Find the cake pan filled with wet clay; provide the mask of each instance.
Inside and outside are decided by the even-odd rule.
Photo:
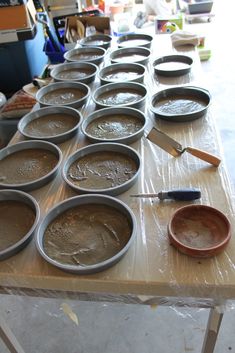
[[[180,252],[193,257],[200,257],[204,258],[213,256],[219,254],[227,245],[231,237],[231,225],[224,213],[213,207],[205,205],[189,205],[180,208],[173,214],[168,227],[168,232],[170,241]]]
[[[129,207],[119,200],[112,197],[96,194],[92,195],[84,195],[75,197],[68,199],[57,205],[48,213],[42,221],[38,229],[36,242],[38,251],[46,261],[62,270],[78,274],[90,274],[105,270],[117,263],[127,252],[136,236],[136,219]]]
[[[79,44],[85,47],[95,46],[96,47],[100,47],[106,49],[108,49],[109,48],[111,44],[112,38],[110,35],[102,34],[95,34],[82,38],[79,42]]]
[[[89,63],[75,62],[71,62],[69,63],[65,63],[58,65],[50,72],[50,76],[56,81],[60,81],[81,82],[87,84],[88,84],[94,81],[98,70],[98,68],[95,64]]]
[[[15,190],[0,190],[0,260],[6,259],[22,250],[30,241],[34,236],[36,227],[39,221],[40,211],[38,204],[32,196],[24,192]]]
[[[107,66],[100,70],[98,76],[100,79],[102,85],[104,84],[120,82],[125,82],[129,81],[143,83],[146,69],[143,65],[134,63],[120,63],[118,64],[114,64]]]
[[[59,148],[54,144],[44,141],[31,140],[27,141],[21,142],[3,148],[0,152],[0,188],[15,189],[25,191],[30,191],[42,187],[53,179],[56,175],[62,159],[62,154]]]
[[[40,88],[36,95],[36,99],[39,103],[41,107],[52,106],[57,105],[64,106],[68,106],[74,108],[79,108],[85,104],[89,96],[90,92],[90,88],[86,84],[75,82],[55,82],[57,83],[52,83],[44,87]]]
[[[188,74],[191,70],[192,65],[194,60],[190,57],[185,55],[168,55],[159,58],[154,61],[153,64],[155,74],[167,77],[174,77],[183,75]]]
[[[210,104],[211,100],[210,93],[206,90],[202,88],[191,86],[185,86],[181,87],[175,87],[166,89],[158,92],[152,96],[150,109],[154,113],[157,118],[159,118],[170,121],[179,122],[184,122],[194,120],[198,118],[203,117],[206,113]]]
[[[97,193],[109,195],[118,195],[126,191],[136,183],[139,174],[141,161],[139,154],[133,149],[125,145],[116,143],[98,143],[80,149],[70,156],[65,162],[62,173],[64,179],[67,184],[76,191],[80,193]]]
[[[97,88],[94,92],[92,97],[94,101],[99,108],[116,107],[114,106],[125,107],[141,108],[145,104],[145,100],[147,95],[147,91],[144,85],[139,83],[133,82],[119,82],[117,83],[111,83]]]
[[[106,50],[100,47],[93,46],[95,47],[85,47],[75,48],[68,51],[67,51],[64,55],[65,60],[69,62],[89,62],[98,65],[103,61],[106,53]]]
[[[82,130],[86,137],[92,142],[116,142],[126,144],[132,143],[141,138],[143,135],[146,124],[146,119],[144,114],[140,111],[136,109],[132,108],[122,108],[116,107],[114,108],[106,108],[96,111],[92,113],[83,121],[82,126]]]
[[[21,119],[18,124],[18,129],[23,136],[29,139],[45,140],[54,143],[61,143],[71,138],[78,132],[80,125],[82,121],[82,117],[78,110],[68,107],[55,106],[49,107],[42,108],[38,110],[30,112]]]
[[[136,47],[141,47],[150,48],[152,43],[153,37],[149,35],[140,33],[138,34],[129,34],[120,36],[117,41],[119,47],[123,48]]]
[[[117,49],[110,53],[110,59],[111,63],[138,63],[144,65],[148,63],[151,52],[148,48],[140,47],[132,47],[128,48],[125,48]]]

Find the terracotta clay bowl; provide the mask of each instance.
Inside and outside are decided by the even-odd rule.
[[[204,205],[189,205],[178,209],[173,215],[168,226],[168,233],[171,244],[175,246],[180,252],[193,257],[205,258],[214,256],[222,252],[229,241],[231,237],[231,226],[229,221],[223,213],[215,208]]]

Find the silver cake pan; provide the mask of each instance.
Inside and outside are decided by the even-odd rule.
[[[22,118],[20,120],[18,124],[18,130],[25,138],[29,139],[44,140],[49,142],[58,144],[70,139],[75,135],[76,135],[79,129],[80,125],[82,121],[82,117],[78,110],[69,107],[63,106],[50,106],[52,107],[47,107],[36,110],[31,112],[27,114]],[[41,120],[39,119],[52,114],[61,114],[70,115],[76,118],[76,123],[72,129],[66,131],[66,132],[55,135],[47,136],[49,135],[43,136],[39,136],[26,132],[25,130],[28,124],[34,120],[38,119],[39,125]]]
[[[50,75],[56,82],[66,81],[73,82],[80,82],[86,84],[88,84],[94,81],[98,70],[98,68],[95,64],[83,62],[69,62],[71,63],[66,63],[60,64],[55,67],[51,70]],[[87,74],[79,78],[62,78],[60,77],[61,73],[67,73],[65,72],[70,70],[76,70],[77,73],[81,72],[82,73],[87,72]]]
[[[186,55],[175,54],[177,55],[167,55],[156,59],[153,63],[154,70],[155,74],[167,77],[175,77],[179,76],[184,75],[190,72],[193,63],[193,59]],[[179,63],[179,64],[183,64],[183,66],[178,68],[177,67],[169,68],[165,67],[164,69],[161,65],[161,64],[165,64],[168,63],[173,65]]]
[[[156,118],[160,118],[164,120],[175,122],[185,122],[194,120],[204,116],[207,112],[208,109],[211,102],[211,96],[209,92],[205,89],[199,87],[193,86],[182,86],[180,87],[174,87],[162,90],[158,92],[152,96],[150,105],[150,109],[154,114]],[[203,102],[203,106],[199,109],[190,112],[190,110],[186,111],[183,113],[179,113],[176,108],[170,113],[163,112],[155,105],[162,101],[171,101],[174,99],[178,100],[187,99],[191,98],[193,102],[193,100]],[[182,106],[182,102],[181,104],[178,106]]]
[[[138,176],[140,172],[140,168],[141,162],[139,154],[132,148],[128,146],[122,144],[114,143],[99,143],[91,145],[82,148],[78,150],[67,159],[64,164],[62,171],[62,175],[66,183],[72,188],[76,191],[82,194],[87,193],[96,193],[114,196],[122,193],[126,191],[134,185],[137,180]],[[108,188],[101,189],[89,188],[84,188],[76,185],[70,181],[67,175],[69,169],[72,164],[82,158],[86,156],[91,155],[98,152],[115,152],[119,154],[123,154],[132,159],[135,163],[137,167],[137,171],[132,178],[120,185]]]
[[[114,265],[121,260],[121,259],[127,252],[136,236],[137,230],[137,226],[136,219],[133,213],[129,207],[121,201],[113,197],[96,194],[92,195],[85,195],[73,197],[62,202],[51,209],[41,222],[38,228],[37,234],[36,241],[37,248],[40,254],[47,262],[60,269],[71,273],[83,275],[90,274],[98,272],[105,270]],[[54,219],[68,210],[77,206],[84,205],[90,205],[88,204],[105,205],[111,207],[118,211],[127,217],[132,230],[129,239],[126,244],[118,253],[106,260],[92,265],[88,265],[84,266],[80,265],[76,265],[64,264],[53,259],[46,254],[44,247],[44,235],[47,228]]]
[[[0,202],[5,201],[16,201],[21,202],[27,205],[32,209],[35,214],[35,218],[34,222],[32,226],[29,230],[19,241],[5,249],[0,251],[0,260],[3,260],[8,258],[16,254],[24,248],[32,239],[35,233],[36,228],[39,220],[40,214],[40,209],[38,204],[36,200],[30,195],[24,192],[16,190],[10,190],[12,189],[7,190],[3,189],[5,190],[0,190]],[[1,229],[0,232],[1,234]]]
[[[36,94],[36,99],[40,105],[40,107],[45,107],[57,105],[64,106],[66,106],[74,108],[78,108],[84,105],[86,102],[90,94],[90,89],[86,84],[77,82],[55,82],[57,83],[52,83],[44,87],[40,88]],[[75,89],[82,92],[84,94],[82,98],[63,104],[58,104],[47,103],[43,101],[42,102],[43,95],[44,97],[47,93],[52,92],[60,89]]]
[[[89,62],[98,65],[102,62],[106,54],[106,50],[100,47],[92,46],[88,47],[81,47],[72,49],[68,51],[64,54],[64,58],[69,62]],[[76,55],[80,55],[84,57],[76,58]]]
[[[119,47],[123,48],[134,47],[141,47],[150,48],[153,40],[153,37],[146,34],[137,33],[133,34],[129,34],[120,36],[117,41]]]
[[[41,187],[53,180],[57,174],[60,165],[62,160],[62,153],[60,149],[55,145],[49,142],[44,141],[32,140],[21,142],[11,145],[9,145],[1,150],[0,151],[0,161],[11,154],[24,150],[31,149],[40,149],[47,150],[55,154],[58,160],[58,162],[56,165],[49,173],[42,177],[26,183],[10,184],[4,183],[4,181],[0,179],[0,188],[15,189],[28,192]]]
[[[129,81],[143,83],[146,70],[146,69],[143,65],[134,63],[121,63],[117,64],[112,64],[103,68],[99,71],[98,76],[100,80],[102,85],[104,84],[121,82],[125,82]],[[129,73],[134,73],[135,76],[132,79],[131,76],[127,77]],[[118,75],[119,73],[123,73],[124,71],[124,76]],[[109,77],[107,76],[112,76],[113,77]],[[127,73],[126,77],[125,73]]]
[[[82,38],[79,42],[79,44],[86,47],[87,46],[93,46],[100,47],[106,49],[108,49],[109,48],[111,44],[112,38],[110,35],[102,34],[95,34]]]
[[[119,82],[117,83],[112,83],[101,86],[97,88],[94,92],[92,96],[93,100],[99,108],[116,107],[114,106],[125,107],[140,108],[145,104],[145,100],[147,95],[147,91],[146,87],[142,84],[134,82]],[[101,101],[101,96],[104,94],[108,93],[112,94],[117,97],[118,90],[120,92],[125,92],[127,93],[133,91],[138,92],[139,95],[141,95],[141,98],[134,100],[127,101],[126,103],[118,102],[110,102],[105,103]],[[111,104],[114,103],[116,104]]]
[[[140,47],[131,47],[129,48],[123,48],[117,49],[111,52],[109,57],[112,64],[113,63],[136,63],[140,64],[145,65],[148,63],[150,56],[151,52],[148,48]]]
[[[122,108],[116,107],[114,108],[105,108],[94,112],[89,115],[83,122],[81,127],[83,132],[88,139],[93,143],[106,142],[113,142],[125,144],[131,144],[139,139],[143,136],[145,127],[147,122],[144,113],[136,109],[132,108]],[[97,136],[90,134],[86,130],[90,123],[95,121],[101,118],[105,118],[107,127],[109,123],[109,119],[113,117],[118,115],[122,115],[129,116],[133,117],[137,119],[141,122],[142,126],[139,130],[126,136],[121,136],[119,137],[106,139],[97,137]],[[117,131],[121,129],[119,125],[117,127]]]

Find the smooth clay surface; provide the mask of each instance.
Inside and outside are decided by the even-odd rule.
[[[131,89],[125,88],[127,89],[122,89],[109,91],[102,94],[97,98],[97,101],[101,104],[109,106],[114,106],[132,103],[139,101],[143,96],[139,91]]]
[[[128,54],[123,54],[119,55],[114,58],[115,62],[128,63],[133,63],[141,61],[145,59],[146,57],[146,56],[138,54],[132,54],[126,53]]]
[[[25,126],[24,131],[27,134],[31,136],[38,137],[43,137],[56,136],[60,134],[64,133],[72,129],[76,126],[78,122],[77,118],[71,115],[67,114],[49,114],[51,115],[46,115],[42,117],[35,119],[31,121]]]
[[[53,105],[60,104],[72,103],[84,97],[85,94],[81,90],[73,88],[59,88],[61,89],[56,89],[47,93],[41,97],[41,102],[47,104],[55,104]]]
[[[21,184],[33,181],[38,179],[48,174],[55,167],[58,162],[58,158],[55,154],[50,151],[42,149],[26,149],[11,154],[0,161],[0,182],[7,184]]]
[[[140,74],[136,71],[127,69],[127,70],[122,69],[118,69],[114,71],[110,71],[110,73],[104,74],[102,78],[106,80],[114,81],[124,81],[131,80],[129,81],[136,79]]]
[[[154,107],[158,109],[161,113],[173,115],[184,114],[192,113],[198,111],[199,111],[206,107],[207,104],[202,100],[198,99],[195,97],[190,97],[181,96],[183,97],[177,96],[170,97],[163,99],[161,99],[157,102],[155,102]]]
[[[107,140],[129,136],[135,133],[140,130],[143,126],[143,122],[139,119],[133,116],[127,115],[123,115],[113,115],[101,117],[96,119],[89,124],[86,128],[86,133],[94,137],[102,139]]]
[[[123,47],[131,47],[144,46],[149,43],[149,41],[145,39],[129,39],[124,41],[123,41],[119,44]]]
[[[35,220],[35,214],[33,210],[26,204],[22,202],[12,200],[0,201],[0,252],[8,248],[22,239],[29,231],[33,225]]]
[[[92,72],[92,71],[88,69],[66,69],[68,70],[63,70],[59,72],[56,74],[56,78],[62,80],[69,80],[69,79],[73,80],[77,80],[85,78],[93,73]]]

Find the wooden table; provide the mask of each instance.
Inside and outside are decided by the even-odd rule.
[[[198,306],[212,308],[202,353],[212,353],[214,348],[222,316],[215,308],[235,297],[235,273],[234,269],[235,255],[233,192],[223,162],[216,168],[188,154],[184,154],[180,157],[174,158],[144,137],[132,145],[141,155],[142,161],[141,173],[137,182],[132,188],[118,197],[130,206],[136,217],[138,225],[137,237],[128,252],[120,262],[108,270],[96,274],[83,276],[66,273],[45,262],[37,252],[34,239],[25,249],[15,256],[0,263],[0,292],[40,296],[75,298],[89,300],[121,301],[128,303]],[[171,216],[175,210],[186,203],[130,198],[130,194],[141,192],[153,192],[182,187],[197,187],[201,189],[202,197],[197,203],[210,205],[223,211],[231,221],[232,229],[232,238],[226,249],[222,254],[210,259],[196,259],[181,254],[168,243],[167,226]],[[148,91],[145,112],[148,118],[147,132],[154,125],[186,146],[192,145],[223,157],[214,118],[213,101],[207,116],[188,123],[171,123],[155,119],[149,111],[149,102],[152,94],[163,88],[178,84],[200,85],[206,88],[206,84],[203,79],[197,53],[191,47],[186,49],[180,48],[180,52],[185,51],[195,59],[191,74],[172,79],[168,78],[159,79],[154,77],[152,63],[157,56],[175,51],[169,44],[169,37],[165,35],[156,36],[152,49],[153,53],[149,63],[145,81]],[[31,193],[39,202],[42,217],[49,211],[51,207],[66,198],[77,194],[67,187],[59,174],[55,180],[42,188]],[[79,135],[59,146],[63,152],[64,160],[78,148],[88,143],[80,131]],[[84,119],[95,107],[91,97],[86,106],[81,109]],[[10,143],[15,143],[24,139],[18,132]]]

